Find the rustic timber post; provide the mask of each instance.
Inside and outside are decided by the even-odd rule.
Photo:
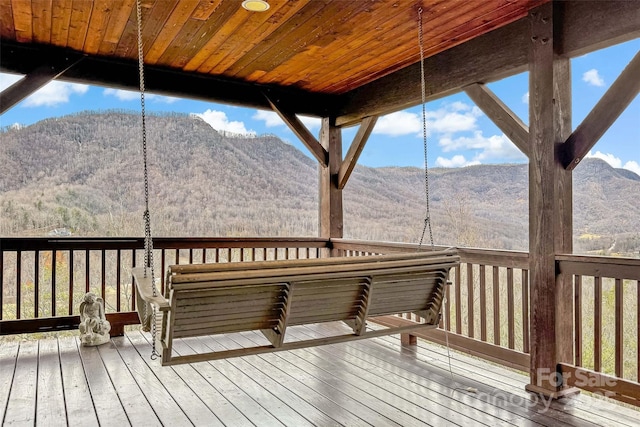
[[[555,373],[558,362],[572,363],[573,337],[573,306],[571,278],[556,275],[555,258],[557,253],[572,253],[572,173],[562,167],[560,146],[571,133],[571,84],[569,59],[556,56],[556,49],[560,44],[560,30],[556,28],[554,40],[554,22],[561,22],[562,5],[558,3],[549,3],[531,11],[529,87],[530,116],[529,131],[530,145],[529,178],[529,257],[530,261],[531,347],[530,383],[525,389],[550,397],[557,398],[574,393],[578,390],[563,388],[561,378]]]
[[[342,190],[338,188],[338,177],[342,161],[342,146],[341,129],[335,126],[335,118],[331,117],[326,117],[322,119],[320,139],[321,144],[328,154],[328,161],[326,166],[319,164],[319,237],[324,238],[343,238],[343,215]],[[335,255],[333,249],[331,255]]]

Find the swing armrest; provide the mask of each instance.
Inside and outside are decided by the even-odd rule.
[[[157,307],[161,311],[168,311],[170,307],[169,301],[160,295],[155,295],[154,297],[150,274],[145,277],[143,267],[136,267],[131,270],[131,272],[134,278],[136,287],[142,299],[148,303]]]

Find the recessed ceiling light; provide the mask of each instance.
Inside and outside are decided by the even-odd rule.
[[[244,0],[242,3],[242,7],[249,11],[256,12],[262,12],[267,10],[271,7],[270,6],[265,0]]]

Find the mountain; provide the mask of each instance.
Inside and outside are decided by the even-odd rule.
[[[147,116],[150,206],[154,236],[313,236],[317,234],[318,173],[315,161],[273,135],[258,136],[221,134],[197,117],[172,114]],[[95,235],[110,236],[141,235],[144,192],[139,115],[122,111],[82,113],[43,121],[24,127],[3,129],[0,134],[0,164],[0,235],[45,235],[55,229],[68,229],[75,235]],[[463,168],[430,170],[431,215],[436,243],[527,250],[528,231],[528,165],[481,165]],[[418,242],[425,214],[424,171],[409,167],[370,168],[358,165],[344,191],[345,238]],[[637,213],[637,202],[640,198],[640,177],[626,170],[615,169],[599,159],[586,159],[574,172],[574,225],[577,251],[603,250],[614,245],[617,251],[640,250],[640,217]]]

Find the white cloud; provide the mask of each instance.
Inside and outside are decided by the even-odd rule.
[[[286,126],[286,125],[275,112],[271,111],[261,110],[257,110],[255,114],[252,117],[252,119],[264,122],[265,126],[269,128],[271,127]],[[303,116],[297,115],[298,119],[310,130],[319,129],[321,124],[321,119],[316,117]]]
[[[624,164],[623,169],[625,169],[631,171],[635,173],[640,176],[640,165],[638,162],[634,161],[628,161]]]
[[[524,160],[526,158],[504,134],[485,137],[482,131],[479,130],[474,132],[472,137],[463,136],[454,139],[449,136],[445,136],[438,141],[444,152],[464,150],[474,150],[478,152],[473,160],[478,162],[485,161],[491,161],[507,159],[512,160]]]
[[[469,166],[473,165],[480,164],[480,162],[476,160],[472,161],[467,161],[463,155],[455,155],[450,159],[439,157],[436,160],[436,166],[440,167],[451,168]]]
[[[605,83],[603,79],[599,74],[598,70],[596,69],[592,69],[587,71],[583,74],[582,79],[585,82],[590,85],[595,86],[601,87],[605,85]]]
[[[103,95],[108,96],[114,96],[121,101],[132,101],[140,99],[140,93],[137,91],[132,91],[117,89],[108,88],[103,91]],[[145,100],[149,100],[155,102],[169,104],[171,104],[180,100],[180,98],[145,93]]]
[[[377,121],[373,131],[374,134],[379,134],[391,136],[398,136],[412,134],[416,134],[420,132],[422,128],[421,118],[417,114],[404,111],[400,111],[380,117]]]
[[[81,95],[86,93],[90,89],[88,85],[68,83],[64,82],[54,81],[49,83],[25,99],[24,106],[28,107],[53,106],[69,102],[69,98],[73,94]]]
[[[640,175],[640,164],[636,161],[628,161],[623,164],[621,159],[610,153],[603,153],[597,150],[594,155],[590,150],[585,157],[588,158],[597,158],[603,160],[607,163],[614,168],[620,168],[628,170]]]
[[[605,161],[611,166],[615,168],[622,168],[622,163],[621,159],[616,157],[612,154],[608,153],[603,153],[597,150],[594,155],[590,150],[585,157],[590,158],[597,158]]]
[[[255,135],[255,131],[251,130],[247,130],[244,123],[239,121],[229,121],[225,113],[226,112],[208,109],[203,113],[193,113],[193,115],[201,118],[216,130],[230,132],[240,134],[248,134]]]
[[[0,91],[1,91],[5,89],[24,77],[24,76],[20,75],[1,73],[0,74]]]
[[[529,104],[529,92],[527,91],[521,98],[523,103],[525,104]]]

